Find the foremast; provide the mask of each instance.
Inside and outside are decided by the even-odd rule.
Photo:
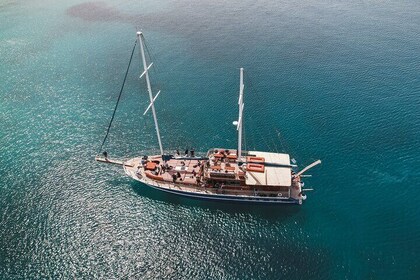
[[[147,65],[144,48],[144,39],[142,33],[143,32],[137,32],[137,36],[138,42],[140,46],[140,52],[142,60],[144,71],[140,76],[141,79],[144,75],[145,76],[150,100],[150,103],[143,115],[145,115],[151,107],[157,136],[160,150],[160,154],[162,155],[164,154],[159,130],[158,122],[155,109],[154,104],[155,99],[157,98],[160,92],[160,91],[157,93],[155,97],[153,97],[148,71],[151,66],[152,66],[153,62],[149,65]]]

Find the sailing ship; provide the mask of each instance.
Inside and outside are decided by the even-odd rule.
[[[243,68],[240,68],[239,97],[238,104],[239,112],[237,120],[232,123],[236,126],[238,137],[237,147],[233,148],[218,147],[209,149],[204,156],[197,156],[193,150],[180,154],[178,150],[175,154],[165,153],[161,141],[157,116],[154,103],[160,92],[153,96],[149,74],[149,70],[153,63],[147,64],[144,39],[142,32],[137,32],[136,44],[140,45],[140,52],[143,68],[140,78],[145,78],[150,101],[149,105],[144,113],[145,115],[151,108],[160,151],[160,154],[141,156],[122,161],[109,158],[106,152],[95,158],[98,162],[118,164],[122,166],[126,174],[133,179],[157,190],[177,195],[198,199],[232,202],[240,202],[266,204],[301,204],[306,198],[305,191],[313,189],[304,189],[302,178],[309,175],[303,175],[307,170],[321,163],[319,159],[298,172],[296,165],[292,164],[289,154],[259,151],[248,151],[242,150],[242,131],[244,115],[244,95]]]

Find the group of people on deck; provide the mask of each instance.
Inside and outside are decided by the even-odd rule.
[[[184,157],[188,157],[190,153],[190,157],[195,157],[195,152],[193,148],[189,149],[191,150],[187,149],[185,150]],[[177,156],[180,156],[180,153],[178,149],[175,152]]]

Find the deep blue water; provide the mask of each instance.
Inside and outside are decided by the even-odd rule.
[[[236,1],[107,1],[97,2],[33,0],[23,1],[3,0],[0,4],[0,279],[69,278],[106,279],[112,278],[257,279],[420,279],[420,234],[420,184],[420,5],[419,1]],[[124,75],[137,28],[143,29],[155,66],[151,74],[155,90],[163,90],[156,104],[164,148],[171,150],[193,146],[203,151],[214,146],[236,147],[236,129],[231,125],[237,114],[239,67],[245,67],[245,129],[246,148],[290,152],[301,167],[320,157],[323,165],[314,169],[305,184],[315,189],[301,207],[256,207],[196,201],[158,193],[128,179],[120,168],[96,164],[93,159],[104,136]],[[111,156],[125,158],[158,151],[152,118],[142,114],[148,103],[144,83],[138,79],[140,64],[137,52],[106,147]]]

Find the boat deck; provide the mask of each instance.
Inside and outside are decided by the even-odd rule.
[[[238,198],[264,198],[264,197],[272,199],[281,200],[289,199],[289,192],[281,192],[265,191],[256,191],[253,189],[247,187],[240,189],[218,188],[195,183],[188,184],[187,182],[192,182],[191,179],[186,176],[187,180],[178,180],[174,183],[170,181],[169,176],[165,176],[168,180],[157,180],[146,175],[148,171],[144,171],[144,169],[135,167],[137,162],[141,164],[141,158],[130,160],[130,164],[124,166],[125,172],[131,177],[143,183],[163,189],[180,192],[186,194],[190,193],[192,197],[194,194],[212,196],[216,195],[223,196],[234,196]]]
[[[142,182],[156,187],[188,193],[216,195],[230,195],[247,197],[272,198],[289,199],[287,198],[299,199],[299,194],[301,190],[299,183],[292,186],[247,185],[245,182],[248,175],[244,164],[240,166],[237,162],[236,155],[230,152],[222,158],[216,153],[209,153],[207,158],[177,157],[164,161],[160,155],[152,156],[146,158],[134,158],[129,160],[124,163],[124,171],[131,177]]]
[[[178,160],[180,159],[171,159],[165,162],[161,159],[160,155],[155,157],[149,157],[146,165],[142,164],[143,158],[138,158],[132,159],[126,163],[127,170],[134,172],[138,175],[163,182],[178,183],[189,185],[197,185],[197,180],[200,176],[200,169],[203,163],[198,159]],[[128,167],[128,165],[132,165]]]

